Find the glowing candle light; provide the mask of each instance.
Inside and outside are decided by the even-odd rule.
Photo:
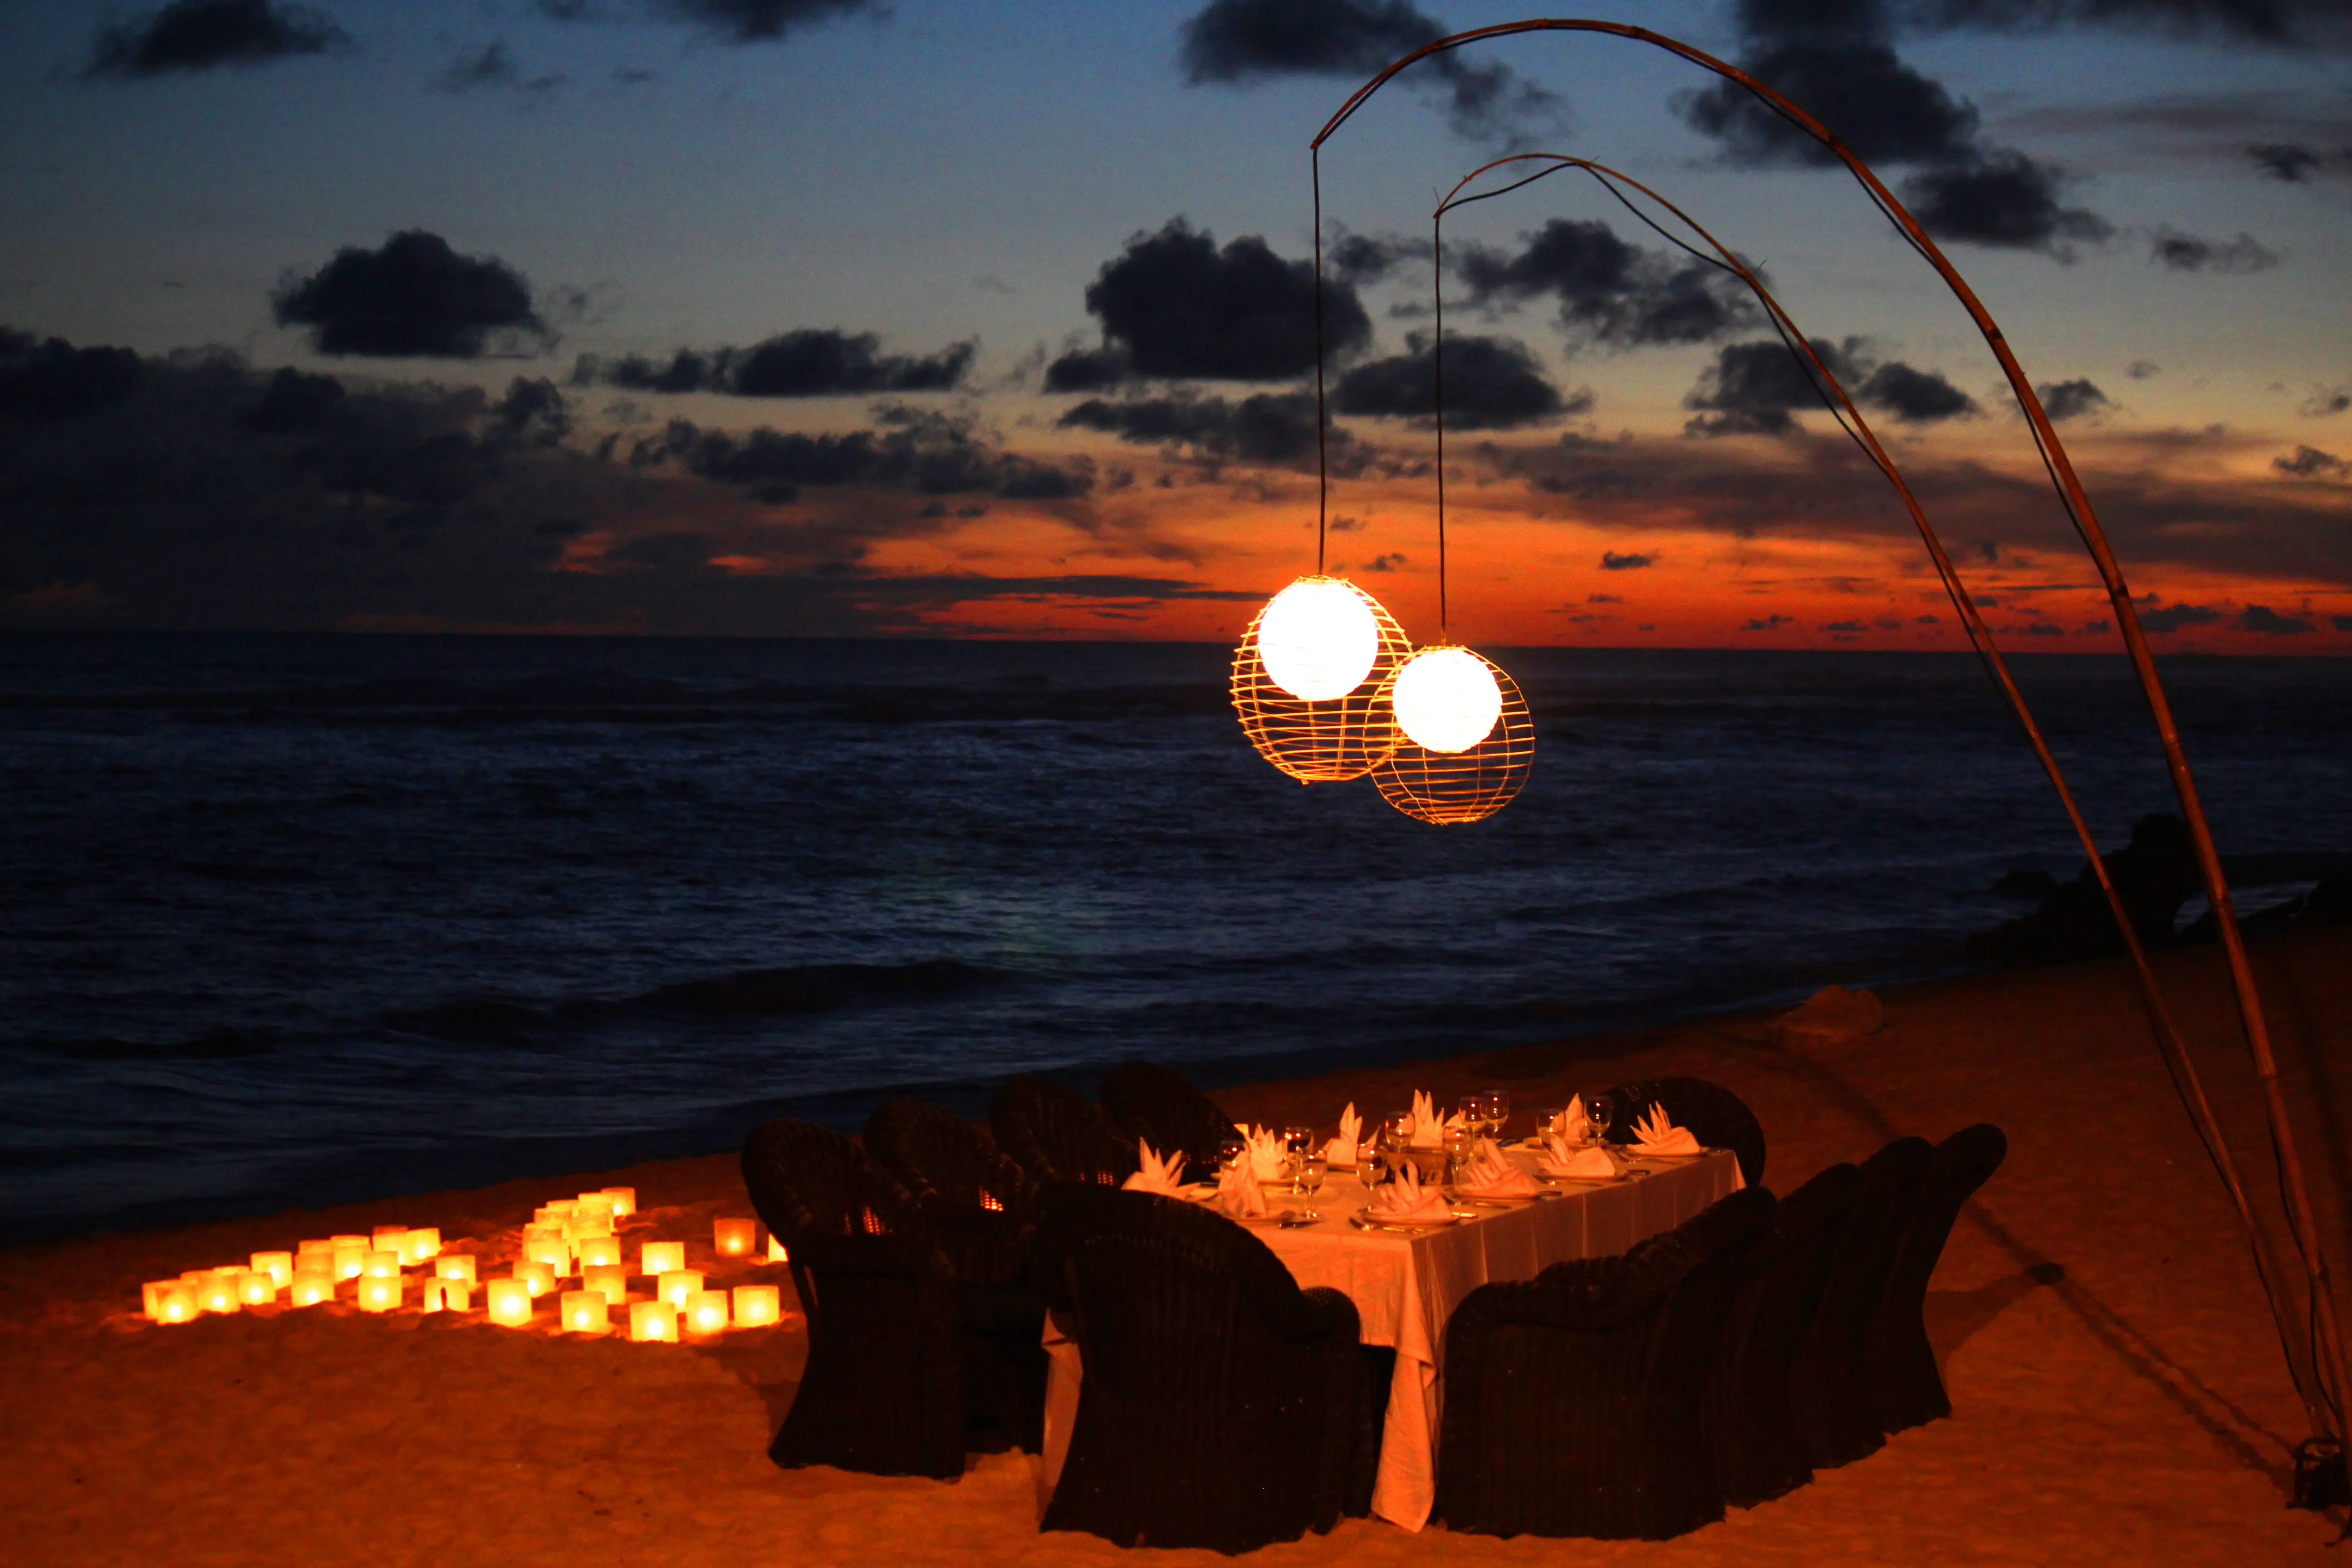
[[[537,1261],[517,1262],[512,1271],[513,1279],[523,1286],[529,1297],[534,1298],[554,1290],[559,1277],[548,1263]]]
[[[583,1272],[591,1267],[621,1266],[625,1253],[617,1238],[607,1237],[583,1239],[579,1247],[580,1262]]]
[[[164,1293],[188,1284],[184,1279],[174,1279],[142,1283],[142,1314],[152,1321],[165,1321],[161,1312],[161,1305]]]
[[[289,1299],[291,1306],[306,1307],[333,1300],[336,1282],[332,1272],[325,1270],[297,1270],[291,1280]]]
[[[633,1187],[609,1187],[601,1190],[595,1195],[610,1200],[613,1213],[617,1217],[629,1217],[637,1214],[636,1190]]]
[[[491,1321],[504,1326],[518,1327],[529,1325],[532,1318],[534,1292],[526,1280],[515,1279],[504,1280],[492,1279],[486,1287],[488,1314]]]
[[[736,1286],[732,1291],[733,1321],[736,1325],[745,1327],[770,1326],[781,1321],[781,1299],[779,1287],[767,1285]]]
[[[643,1245],[641,1251],[641,1272],[649,1277],[657,1277],[667,1272],[685,1268],[685,1244],[678,1242],[647,1242]]]
[[[604,1332],[609,1327],[610,1300],[604,1293],[593,1289],[563,1292],[561,1302],[561,1321],[564,1330],[575,1332]]]
[[[471,1254],[442,1254],[435,1259],[435,1274],[436,1278],[446,1280],[457,1280],[471,1284],[478,1280],[478,1259]]]
[[[404,1264],[414,1265],[426,1262],[436,1257],[441,1250],[441,1237],[437,1226],[410,1230],[405,1233],[399,1248]]]
[[[689,1331],[698,1334],[717,1333],[730,1327],[730,1298],[728,1292],[721,1290],[698,1290],[688,1297],[683,1309],[684,1321]]]
[[[367,1254],[362,1271],[362,1277],[367,1279],[391,1278],[397,1279],[401,1276],[402,1263],[401,1254],[396,1250],[376,1250]]]
[[[362,1310],[376,1313],[394,1311],[402,1304],[404,1281],[396,1270],[388,1276],[363,1276],[359,1282],[357,1300]]]
[[[240,1304],[247,1306],[274,1304],[277,1295],[277,1285],[269,1272],[259,1270],[247,1270],[233,1276]]]
[[[522,1255],[523,1261],[543,1265],[549,1269],[552,1279],[568,1278],[572,1271],[572,1255],[570,1247],[561,1239],[530,1241],[525,1244]]]
[[[682,1310],[689,1297],[705,1289],[705,1276],[702,1271],[680,1268],[663,1272],[656,1280],[656,1292],[659,1300]]]
[[[334,1268],[334,1251],[332,1244],[304,1242],[295,1255],[292,1272],[321,1272],[332,1275]]]
[[[409,1232],[406,1226],[379,1226],[373,1228],[371,1250],[401,1252]]]
[[[251,1267],[253,1270],[268,1273],[274,1286],[280,1289],[289,1285],[294,1268],[294,1256],[290,1253],[280,1251],[257,1252],[251,1255]]]
[[[339,1251],[346,1247],[356,1247],[363,1251],[374,1249],[371,1237],[356,1234],[338,1234],[330,1238],[329,1247]]]
[[[214,1273],[204,1280],[194,1284],[199,1305],[205,1312],[232,1313],[240,1310],[242,1304],[234,1277]]]
[[[779,1263],[789,1262],[788,1251],[781,1241],[772,1232],[768,1240],[766,1255],[766,1261]]]
[[[184,1280],[164,1283],[157,1292],[154,1320],[161,1323],[183,1323],[194,1320],[203,1310],[195,1288]]]
[[[584,1290],[601,1292],[613,1306],[622,1306],[627,1300],[627,1271],[625,1265],[614,1264],[584,1266],[581,1273]]]
[[[425,1313],[446,1310],[461,1312],[470,1310],[471,1281],[436,1277],[424,1281],[421,1307]]]
[[[366,1262],[372,1249],[363,1239],[355,1246],[347,1246],[339,1240],[333,1251],[333,1273],[338,1280],[356,1279],[364,1274]]]
[[[748,1257],[751,1255],[756,1238],[756,1223],[749,1219],[720,1217],[713,1221],[714,1249],[720,1257]]]
[[[677,1314],[668,1303],[658,1301],[631,1303],[629,1310],[631,1340],[635,1342],[677,1342],[678,1336]]]

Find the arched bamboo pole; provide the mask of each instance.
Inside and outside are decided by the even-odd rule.
[[[1537,18],[1474,29],[1439,38],[1402,57],[1364,83],[1340,106],[1309,143],[1314,195],[1319,363],[1321,300],[1319,148],[1385,83],[1417,61],[1471,43],[1534,32],[1581,32],[1622,37],[1660,48],[1737,84],[1836,155],[1915,250],[1936,269],[1986,339],[2031,426],[2058,496],[2100,574],[2161,745],[2225,952],[2241,1023],[2262,1089],[2289,1224],[2305,1269],[2314,1333],[2315,1389],[2305,1389],[2289,1349],[2288,1368],[2317,1433],[2341,1440],[2346,1362],[2326,1260],[2259,994],[2206,815],[2186,759],[2169,704],[2121,569],[2052,421],[1997,322],[1958,271],[1894,194],[1840,138],[1790,99],[1735,66],[1672,37],[1639,26],[1597,19]],[[2286,1310],[2261,1258],[2263,1242],[2240,1189],[2233,1186],[2275,1317],[2285,1321]],[[2163,1051],[2195,1119],[2203,1093],[2188,1057]],[[2136,971],[2154,1022],[2164,1006],[2145,962]],[[1318,476],[1328,489],[1328,456],[1318,363]],[[1914,512],[1935,553],[1941,552],[1922,513]],[[2093,843],[2089,861],[2105,885],[2105,868]],[[2217,1166],[2226,1160],[2226,1143],[2215,1143]],[[2136,945],[2127,921],[2118,919],[2127,942]]]

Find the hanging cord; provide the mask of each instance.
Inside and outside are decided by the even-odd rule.
[[[1444,207],[1433,216],[1433,331],[1432,344],[1433,407],[1436,445],[1437,562],[1439,646],[1449,643],[1447,583],[1445,467],[1443,365],[1443,285],[1442,222]]]
[[[1314,318],[1315,323],[1318,479],[1318,526],[1317,575],[1325,574],[1328,485],[1325,372],[1324,284],[1321,237],[1319,172],[1319,146],[1310,148],[1311,177],[1313,191]]]
[[[2308,1407],[2339,1416],[2341,1408],[2316,1354],[2313,1358],[2315,1387],[2306,1384],[2294,1346],[2294,1331],[2275,1279],[2275,1264],[2260,1235],[2233,1161],[2155,981],[2152,969],[2082,813],[1983,619],[1903,477],[1834,374],[1758,276],[1695,220],[1664,196],[1619,171],[1564,154],[1524,153],[1496,161],[1465,177],[1438,207],[1439,217],[1453,207],[1505,195],[1569,168],[1581,169],[1645,226],[1696,258],[1741,281],[1763,305],[1770,324],[1843,433],[1893,485],[1916,522],[1976,654],[2060,795],[2142,983],[2141,990],[2164,1064],[2210,1162],[2240,1210],[2290,1376]],[[1704,254],[1651,218],[1618,188],[1621,180],[1704,238],[1717,256]],[[1498,189],[1463,197],[1462,189],[1493,168],[1528,160],[1545,160],[1550,166]],[[2313,1298],[2308,1329],[2314,1349],[2321,1342],[2318,1301]]]

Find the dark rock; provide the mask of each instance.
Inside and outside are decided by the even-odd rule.
[[[2025,900],[2045,900],[2057,893],[2061,885],[2051,873],[2038,869],[2022,868],[2010,870],[1995,882],[1990,890],[1998,896]]]
[[[2128,846],[2101,857],[2142,946],[2154,949],[2175,942],[2173,927],[2183,902],[2203,889],[2191,838],[2182,819],[2168,814],[2151,814],[2136,824]],[[1969,958],[2052,962],[2117,952],[2124,947],[2104,893],[2087,865],[2073,880],[2055,889],[2033,912],[1969,937],[1966,950]]]
[[[2352,870],[2328,877],[2313,889],[2305,898],[2295,918],[2298,924],[2329,926],[2352,924]]]

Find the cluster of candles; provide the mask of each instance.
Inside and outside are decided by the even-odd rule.
[[[407,1300],[405,1269],[425,1268],[418,1304],[423,1312],[472,1311],[478,1289],[488,1321],[510,1327],[531,1327],[539,1297],[558,1294],[558,1327],[569,1332],[604,1333],[617,1326],[613,1310],[625,1309],[632,1341],[673,1343],[687,1334],[708,1336],[733,1328],[770,1327],[783,1320],[780,1286],[757,1284],[708,1290],[705,1271],[687,1268],[685,1242],[647,1240],[639,1245],[639,1272],[654,1285],[650,1299],[631,1300],[619,1222],[636,1214],[635,1189],[610,1188],[541,1205],[523,1230],[520,1254],[508,1279],[479,1279],[476,1255],[444,1252],[438,1229],[377,1226],[369,1236],[349,1235],[302,1242],[297,1251],[254,1252],[248,1263],[197,1270],[142,1286],[143,1311],[152,1321],[172,1324],[278,1302],[302,1308],[335,1300],[343,1282],[352,1281],[354,1304],[370,1313],[398,1310]],[[753,1220],[720,1217],[713,1222],[713,1251],[721,1258],[752,1259],[758,1237]],[[765,1255],[768,1261],[784,1261],[785,1250],[771,1237]],[[558,1285],[575,1277],[582,1288],[558,1291]]]

